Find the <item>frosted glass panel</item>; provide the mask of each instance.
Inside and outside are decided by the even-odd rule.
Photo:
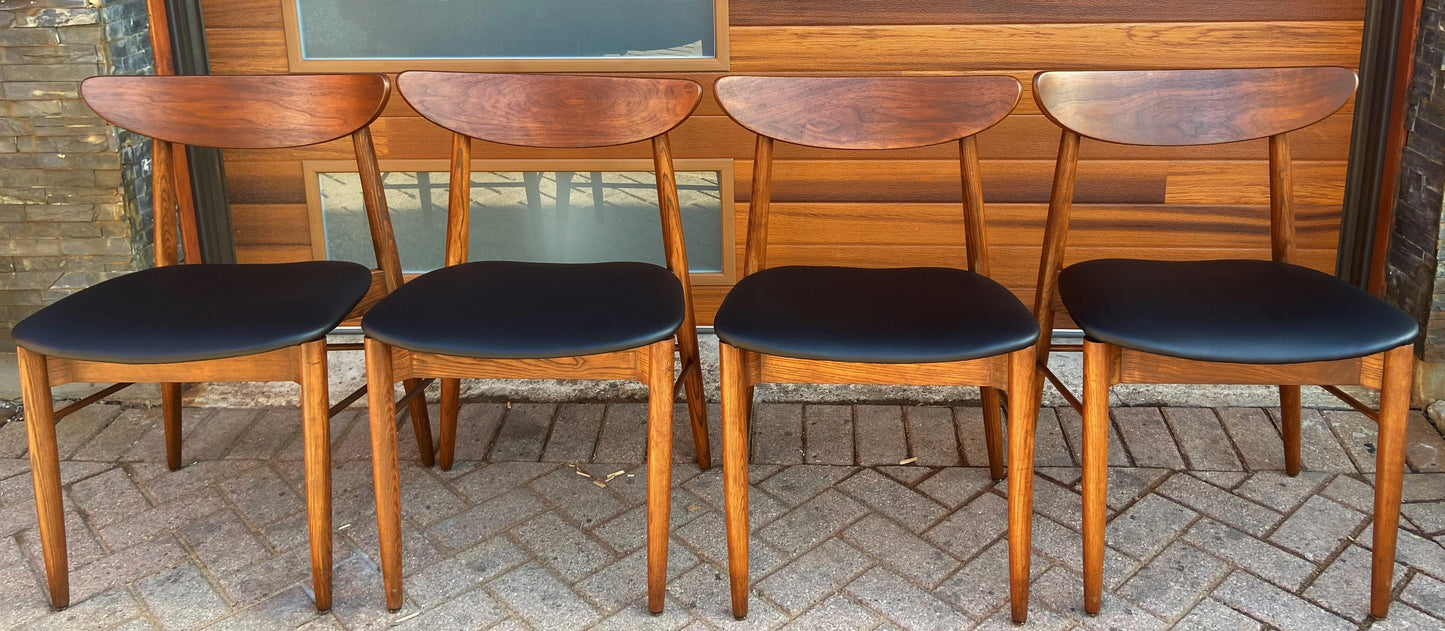
[[[378,59],[582,59],[616,57],[662,57],[713,58],[716,50],[713,0],[296,0],[302,57],[309,60]]]
[[[628,260],[665,264],[655,182],[652,172],[477,172],[472,174],[469,259],[544,262],[594,262]],[[449,172],[385,172],[383,178],[403,269],[409,273],[428,271],[443,266]],[[327,258],[375,266],[357,173],[324,172],[317,173]],[[690,270],[694,273],[721,273],[723,258],[719,173],[715,171],[679,171],[677,178]]]

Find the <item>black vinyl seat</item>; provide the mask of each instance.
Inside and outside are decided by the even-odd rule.
[[[406,283],[370,310],[361,323],[366,334],[387,344],[411,350],[447,355],[496,359],[570,357],[633,349],[673,337],[684,320],[685,301],[681,283],[671,271],[657,265],[633,262],[565,264],[500,261],[480,261],[440,268]]]
[[[195,264],[158,267],[111,279],[66,297],[14,326],[13,341],[29,350],[53,357],[130,364],[171,363],[244,356],[288,347],[320,339],[339,324],[367,293],[371,282],[370,270],[353,262],[315,261],[278,264]]]
[[[714,318],[715,331],[721,340],[734,346],[771,355],[820,360],[874,363],[912,363],[960,361],[1003,354],[1033,345],[1040,331],[1032,314],[1005,287],[981,274],[950,268],[926,267],[875,269],[822,266],[783,266],[759,271],[740,280],[727,296]]]
[[[1290,264],[1252,260],[1219,260],[1176,262],[1103,258],[1066,267],[1059,277],[1060,296],[1076,323],[1093,340],[1157,354],[1195,360],[1238,363],[1277,364],[1337,360],[1371,355],[1411,342],[1418,331],[1417,324],[1406,314],[1371,295],[1323,272]]]

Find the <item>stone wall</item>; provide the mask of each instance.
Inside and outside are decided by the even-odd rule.
[[[78,96],[79,81],[98,74],[140,74],[152,71],[143,0],[0,0],[0,335],[7,346],[13,324],[48,303],[111,276],[136,269],[149,261],[148,146],[132,137],[120,136],[90,111]]]

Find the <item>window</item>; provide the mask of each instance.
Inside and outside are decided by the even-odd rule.
[[[590,262],[632,260],[664,264],[662,236],[651,160],[590,160],[474,162],[472,176],[469,259],[553,262]],[[730,284],[735,278],[735,252],[733,248],[733,174],[730,160],[676,160],[680,204],[691,274],[696,284]],[[382,161],[383,181],[403,268],[408,274],[425,272],[443,266],[449,175],[447,161]],[[305,168],[313,254],[316,259],[345,260],[375,266],[355,162],[343,161],[305,161]]]
[[[345,71],[396,71],[412,69],[490,71],[727,70],[727,0],[286,0],[284,15],[291,71],[298,72]]]

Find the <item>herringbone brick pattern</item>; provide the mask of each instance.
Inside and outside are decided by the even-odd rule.
[[[407,600],[401,612],[387,613],[381,603],[365,410],[344,413],[333,420],[336,582],[335,609],[321,616],[311,608],[298,413],[295,409],[193,409],[186,415],[185,469],[166,472],[158,411],[97,405],[59,423],[72,569],[73,607],[52,613],[46,604],[22,423],[0,426],[0,628],[49,629],[741,629],[1006,629],[1005,485],[988,479],[978,408],[760,404],[754,426],[752,517],[753,599],[747,621],[729,616],[720,473],[695,469],[684,414],[678,411],[668,611],[655,618],[644,611],[644,405],[636,404],[472,404],[463,407],[457,465],[451,472],[420,468],[404,430],[402,482]],[[1105,608],[1097,618],[1081,614],[1078,418],[1071,410],[1043,410],[1038,436],[1032,629],[1438,629],[1445,626],[1445,442],[1424,417],[1412,417],[1404,526],[1397,565],[1397,602],[1386,622],[1366,618],[1374,425],[1354,412],[1305,411],[1305,474],[1285,477],[1274,412],[1260,409],[1125,408],[1114,411]]]

